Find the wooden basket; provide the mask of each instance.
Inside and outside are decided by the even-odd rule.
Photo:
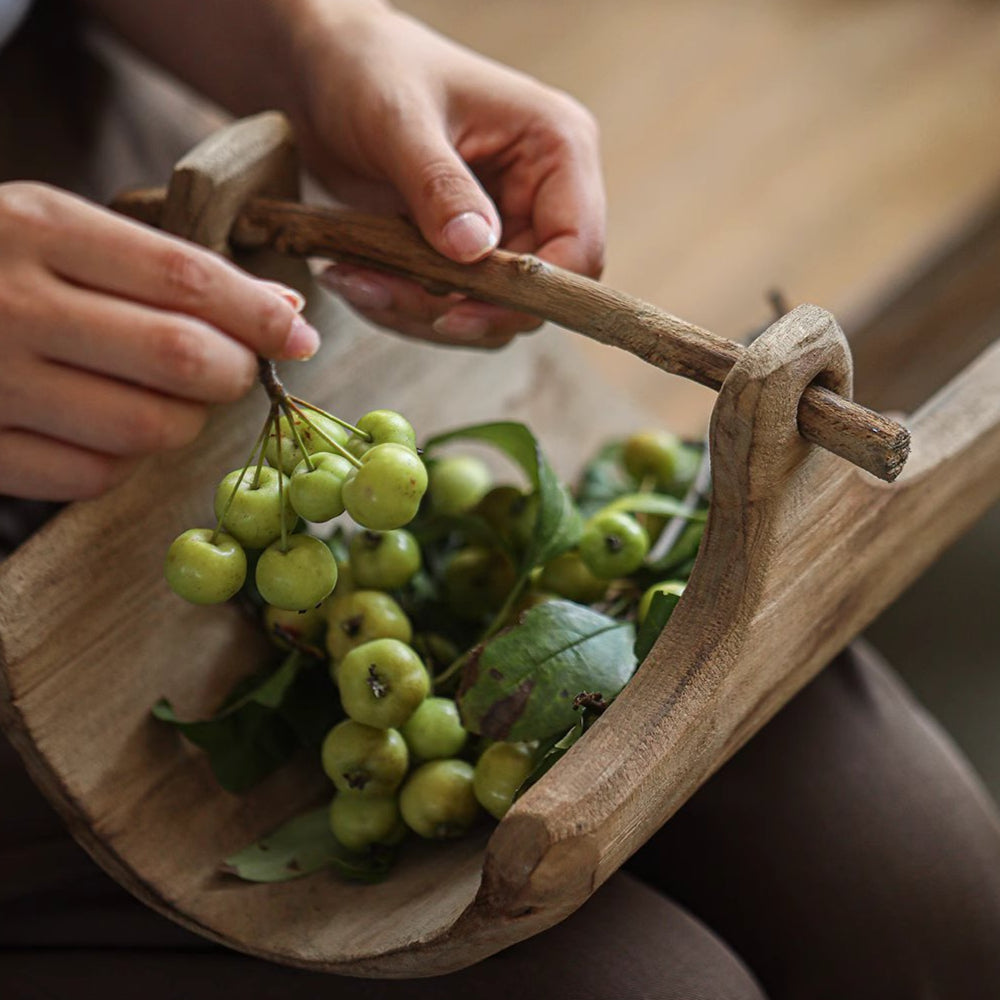
[[[714,493],[705,540],[685,595],[644,666],[585,738],[524,796],[488,837],[409,848],[387,882],[352,886],[327,873],[284,884],[250,885],[218,874],[219,860],[313,803],[322,786],[313,769],[288,767],[242,798],[219,790],[202,756],[149,716],[150,705],[166,694],[185,717],[208,713],[235,679],[253,670],[265,656],[260,635],[233,607],[199,609],[172,598],[162,580],[163,552],[179,528],[203,522],[217,478],[241,459],[264,406],[258,397],[217,413],[197,446],[146,462],[136,476],[105,498],[69,507],[0,568],[0,719],[33,776],[95,860],[139,898],[188,928],[239,950],[299,967],[368,976],[422,976],[452,971],[549,927],[572,912],[748,738],[1000,495],[1000,343],[989,348],[909,419],[913,456],[892,485],[805,441],[801,432],[886,473],[900,440],[889,421],[850,405],[851,355],[833,317],[814,306],[794,309],[745,350],[594,284],[504,254],[472,269],[450,265],[393,224],[327,213],[324,253],[412,273],[434,288],[455,288],[523,307],[633,351],[669,370],[702,375],[721,389],[710,427]],[[349,415],[393,404],[429,433],[460,421],[513,414],[537,427],[564,472],[572,468],[604,432],[644,423],[627,399],[610,399],[597,373],[565,372],[564,335],[553,331],[490,358],[362,334],[328,300],[311,304],[328,335],[322,352],[288,379],[296,392]],[[279,115],[246,121],[205,143],[178,165],[168,193],[128,199],[131,212],[220,250],[225,243],[315,253],[317,213],[250,195],[294,196],[290,137]],[[290,263],[266,249],[243,255],[242,262],[288,280]],[[384,397],[373,399],[363,373],[376,372]],[[309,236],[288,220],[304,212]]]

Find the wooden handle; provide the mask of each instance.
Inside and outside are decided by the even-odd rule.
[[[590,279],[546,263],[534,257],[498,250],[479,263],[465,266],[446,259],[427,244],[413,226],[399,218],[374,216],[343,209],[312,207],[281,200],[254,198],[246,202],[230,234],[234,246],[248,250],[267,246],[296,257],[326,257],[337,261],[382,269],[415,280],[434,293],[458,292],[484,301],[536,315],[603,343],[623,349],[667,372],[686,377],[717,391],[745,349],[737,344]],[[906,427],[814,383],[802,395],[798,410],[798,428],[803,437],[890,483],[898,476],[908,456],[910,439]],[[114,202],[115,209],[154,226],[161,222],[164,191],[157,189],[125,193]]]

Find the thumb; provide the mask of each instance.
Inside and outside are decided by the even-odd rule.
[[[412,120],[400,129],[387,152],[387,174],[401,195],[425,239],[442,254],[458,262],[469,263],[480,259],[498,246],[502,226],[495,206],[465,163],[442,134],[439,122]]]

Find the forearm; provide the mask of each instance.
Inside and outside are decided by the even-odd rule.
[[[340,26],[347,37],[353,24],[388,10],[383,0],[160,0],[77,0],[79,5],[166,70],[236,115],[244,115],[268,108],[282,108],[296,120],[303,114],[296,70],[300,51],[307,45],[309,36],[322,28],[327,40],[338,33],[329,29]]]

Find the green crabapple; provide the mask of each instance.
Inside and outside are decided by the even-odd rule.
[[[340,454],[331,439],[344,448],[349,436],[348,432],[334,420],[315,411],[307,410],[308,422],[298,413],[294,413],[294,426],[305,449],[310,455],[329,452]],[[287,417],[281,416],[277,429],[272,426],[265,449],[265,457],[272,466],[278,467],[278,439],[280,434],[281,470],[289,475],[304,458],[304,454],[291,430]]]
[[[469,832],[479,816],[479,806],[473,790],[474,767],[466,761],[457,759],[443,759],[426,762],[415,769],[403,786],[399,796],[400,811],[407,826],[422,837],[433,839],[455,838]]]
[[[602,579],[612,579],[630,574],[639,568],[649,550],[649,537],[644,527],[632,516],[624,511],[603,510],[589,520],[580,539],[579,546],[580,557],[594,575]]]
[[[525,493],[513,485],[501,485],[489,490],[472,511],[484,519],[491,527],[501,543],[517,551],[525,549],[533,534],[537,517],[538,505],[537,495],[533,493]]]
[[[450,610],[462,619],[475,620],[498,610],[502,607],[517,579],[516,569],[506,554],[498,549],[479,546],[468,546],[453,553],[444,570],[445,593]]]
[[[398,842],[406,835],[406,827],[402,820],[396,799],[392,796],[374,797],[365,797],[348,794],[337,794],[330,805],[329,814],[330,829],[339,843],[349,850],[361,852],[374,845],[391,845]]]
[[[401,734],[394,728],[376,728],[348,719],[337,724],[327,733],[321,748],[321,763],[326,774],[340,792],[363,796],[379,797],[393,794],[402,782],[409,768],[409,751]]]
[[[351,719],[376,728],[397,728],[405,724],[430,691],[430,678],[422,660],[410,646],[396,639],[382,638],[365,643],[350,651],[339,664],[336,675],[342,706]]]
[[[255,579],[258,590],[266,602],[284,610],[304,610],[318,604],[332,592],[337,581],[337,566],[331,551],[320,539],[302,533],[289,535],[284,549],[280,540],[273,543],[261,554],[256,566]]]
[[[607,591],[608,581],[595,576],[587,566],[577,551],[570,551],[561,554],[545,565],[536,582],[539,589],[557,594],[570,600],[583,604],[591,604],[601,599]]]
[[[213,528],[193,528],[185,531],[174,540],[168,550],[165,562],[165,575],[168,584],[175,593],[194,604],[208,604],[224,602],[236,594],[245,582],[247,562],[243,549],[233,537],[220,531],[213,541]]]
[[[518,790],[534,768],[533,751],[529,744],[520,743],[496,742],[487,747],[480,756],[474,768],[473,787],[476,798],[480,805],[497,819],[501,819],[509,809]]]
[[[361,467],[353,469],[344,482],[342,496],[348,515],[362,527],[382,531],[403,527],[414,518],[427,486],[427,471],[420,457],[413,451],[398,443],[377,444],[365,452],[361,459]]]
[[[359,459],[371,449],[381,444],[392,443],[401,445],[412,451],[416,452],[416,440],[413,428],[407,419],[395,411],[382,409],[369,412],[359,419],[356,425],[363,435],[351,434],[347,446]]]
[[[453,699],[437,696],[425,698],[402,727],[401,732],[413,756],[422,760],[453,757],[460,753],[467,741],[469,734],[462,724],[457,705]]]
[[[627,471],[637,480],[652,479],[658,489],[676,494],[684,489],[694,477],[700,459],[697,450],[686,445],[673,433],[663,430],[647,430],[631,435],[623,444],[623,463]]]
[[[289,482],[288,493],[291,505],[295,512],[305,520],[316,523],[325,522],[343,513],[345,509],[342,496],[343,483],[353,467],[350,461],[342,456],[324,452],[310,456],[312,469],[304,458],[294,469]]]
[[[358,587],[393,591],[406,585],[421,567],[421,553],[419,544],[412,534],[402,529],[396,529],[386,532],[364,531],[355,534],[349,544],[349,556],[354,581]]]
[[[293,529],[297,518],[290,502],[287,477],[277,470],[263,465],[259,471],[259,480],[255,468],[233,470],[223,478],[216,490],[213,509],[217,518],[223,518],[222,527],[246,548],[263,549],[280,537],[283,523],[286,531]]]
[[[475,507],[487,493],[492,483],[492,475],[486,464],[475,456],[458,455],[444,457],[433,462],[428,471],[428,493],[432,508],[437,514],[456,515],[464,513]]]
[[[354,648],[378,638],[393,638],[407,644],[411,641],[413,635],[411,623],[400,605],[390,596],[380,591],[368,590],[355,590],[341,596],[336,592],[327,606],[327,620],[328,624],[326,643],[335,674],[337,664]]]
[[[303,611],[281,609],[269,604],[264,606],[263,621],[266,633],[273,644],[282,649],[291,649],[291,642],[297,641],[311,644],[319,641],[324,633],[326,625],[326,606],[322,603],[317,606],[310,607]]]

